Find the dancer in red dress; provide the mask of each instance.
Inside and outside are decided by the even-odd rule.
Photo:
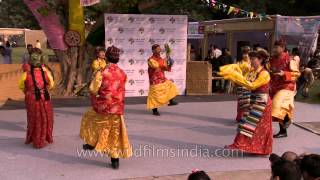
[[[53,143],[53,138],[52,134],[53,130],[53,111],[49,91],[54,85],[53,77],[50,71],[41,63],[42,56],[40,50],[35,50],[31,56],[29,66],[23,74],[20,80],[19,85],[20,89],[25,93],[25,102],[27,110],[27,132],[26,139],[25,143],[28,144],[32,143],[35,148],[42,148],[48,143]]]
[[[224,78],[232,81],[241,86],[245,87],[250,95],[250,100],[246,109],[239,123],[238,128],[238,132],[232,145],[227,146],[227,148],[232,149],[238,149],[244,152],[263,155],[272,154],[272,143],[273,139],[272,134],[272,121],[271,112],[272,104],[271,100],[269,96],[269,86],[270,76],[267,70],[264,69],[264,65],[267,60],[269,56],[265,50],[260,50],[255,52],[250,52],[250,57],[252,69],[246,78],[240,73],[234,71],[226,72],[221,72],[221,74]]]

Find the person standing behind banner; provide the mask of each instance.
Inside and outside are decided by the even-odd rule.
[[[270,74],[264,67],[269,57],[268,51],[263,50],[255,51],[249,53],[252,68],[246,78],[242,74],[236,71],[230,71],[219,74],[225,79],[232,81],[237,84],[247,89],[248,99],[244,108],[244,112],[238,125],[238,132],[236,136],[232,145],[226,146],[226,148],[231,149],[237,149],[242,151],[246,153],[258,154],[263,155],[267,155],[272,153],[272,145],[273,141],[272,130],[272,119],[271,115],[272,103],[271,99],[269,96],[269,90]]]
[[[35,148],[41,148],[45,147],[47,143],[53,143],[53,111],[49,89],[52,89],[54,85],[53,77],[51,73],[41,62],[42,55],[38,50],[34,50],[32,54],[29,62],[30,68],[27,68],[23,74],[19,82],[19,88],[24,92],[25,96],[25,101],[27,112],[27,132],[26,139],[25,143],[28,144],[32,143]]]
[[[119,158],[128,158],[132,156],[132,148],[129,141],[125,124],[124,119],[125,87],[127,77],[123,70],[118,67],[119,55],[120,50],[114,46],[108,48],[106,53],[108,58],[109,64],[104,68],[96,72],[89,86],[92,108],[85,113],[81,121],[80,137],[86,144],[82,145],[84,150],[95,150],[99,152],[107,154],[111,159],[112,168],[117,169],[119,168]]]
[[[268,65],[268,69],[271,75],[271,96],[273,101],[272,108],[272,114],[273,120],[279,122],[279,127],[280,129],[278,133],[274,135],[274,138],[280,138],[287,137],[287,129],[292,122],[294,106],[294,97],[296,93],[296,82],[300,75],[298,63],[294,58],[290,58],[288,53],[284,52],[286,45],[285,40],[279,40],[275,42],[272,52],[272,57]]]
[[[147,109],[151,109],[153,113],[153,115],[158,116],[160,116],[160,113],[158,112],[158,108],[165,105],[173,106],[178,104],[174,99],[179,93],[177,88],[172,81],[168,80],[165,76],[165,71],[171,71],[172,66],[174,62],[173,61],[170,57],[166,60],[161,57],[160,54],[161,50],[160,45],[156,44],[155,43],[152,47],[152,50],[153,54],[148,60],[148,67],[149,81],[150,85],[149,88],[149,92],[147,100]]]

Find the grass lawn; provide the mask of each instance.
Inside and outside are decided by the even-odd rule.
[[[320,79],[316,80],[312,87],[313,88],[310,88],[309,92],[309,96],[308,98],[304,98],[300,96],[299,97],[298,96],[296,100],[300,102],[303,102],[315,104],[320,104],[320,80],[318,80]]]
[[[17,64],[21,63],[22,59],[23,56],[26,51],[26,48],[22,47],[16,47],[18,48],[13,48],[12,51],[12,62],[13,64]],[[46,55],[54,55],[53,51],[50,49],[42,49],[42,52]]]

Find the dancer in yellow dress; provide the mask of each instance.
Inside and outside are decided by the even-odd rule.
[[[102,69],[95,74],[94,78],[91,82],[89,87],[91,98],[92,108],[85,113],[81,121],[80,138],[86,143],[82,148],[86,150],[95,150],[99,152],[106,153],[111,159],[113,169],[119,169],[119,158],[127,158],[132,156],[132,148],[129,141],[123,115],[124,113],[124,107],[125,89],[126,75],[123,70],[118,67],[117,63],[119,60],[119,49],[113,46],[108,48],[107,53],[109,62],[106,68]]]
[[[165,71],[171,71],[171,68],[173,64],[173,60],[169,57],[168,56],[168,60],[164,59],[160,56],[161,49],[159,45],[157,44],[156,44],[152,46],[153,55],[148,59],[148,68],[149,80],[150,84],[148,97],[147,100],[147,109],[152,109],[153,113],[153,115],[158,116],[161,114],[158,112],[158,108],[165,105],[173,106],[179,104],[173,99],[179,94],[178,90],[172,81],[168,80],[165,76]]]

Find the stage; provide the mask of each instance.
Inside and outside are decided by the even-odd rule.
[[[171,179],[166,175],[188,174],[194,169],[204,170],[208,172],[248,170],[256,170],[265,175],[270,167],[267,156],[250,156],[233,152],[228,154],[223,149],[224,145],[232,143],[236,130],[235,116],[236,108],[236,101],[224,101],[208,102],[197,100],[189,102],[180,97],[181,103],[177,106],[160,108],[161,117],[154,117],[145,109],[146,105],[140,99],[126,106],[126,113],[125,118],[130,139],[134,149],[134,158],[120,161],[120,170],[113,170],[108,164],[110,159],[100,154],[89,153],[81,150],[83,142],[79,139],[79,128],[82,115],[88,108],[84,102],[76,107],[55,107],[54,143],[40,150],[34,149],[29,145],[24,144],[26,121],[26,113],[24,109],[17,108],[9,108],[0,110],[0,159],[1,163],[0,172],[0,179],[44,179],[48,180],[53,179],[93,179],[97,180],[148,177],[148,178],[166,176],[162,179]],[[288,150],[300,153],[307,152],[320,153],[320,140],[319,136],[294,125],[289,128],[289,137],[284,139],[275,139],[273,151],[280,154]],[[296,109],[295,122],[314,122],[319,121],[320,111],[320,106],[301,103],[296,103]],[[255,180],[267,178],[261,176],[255,176]],[[274,131],[277,131],[278,125],[274,123]],[[208,101],[208,97],[203,99]]]

